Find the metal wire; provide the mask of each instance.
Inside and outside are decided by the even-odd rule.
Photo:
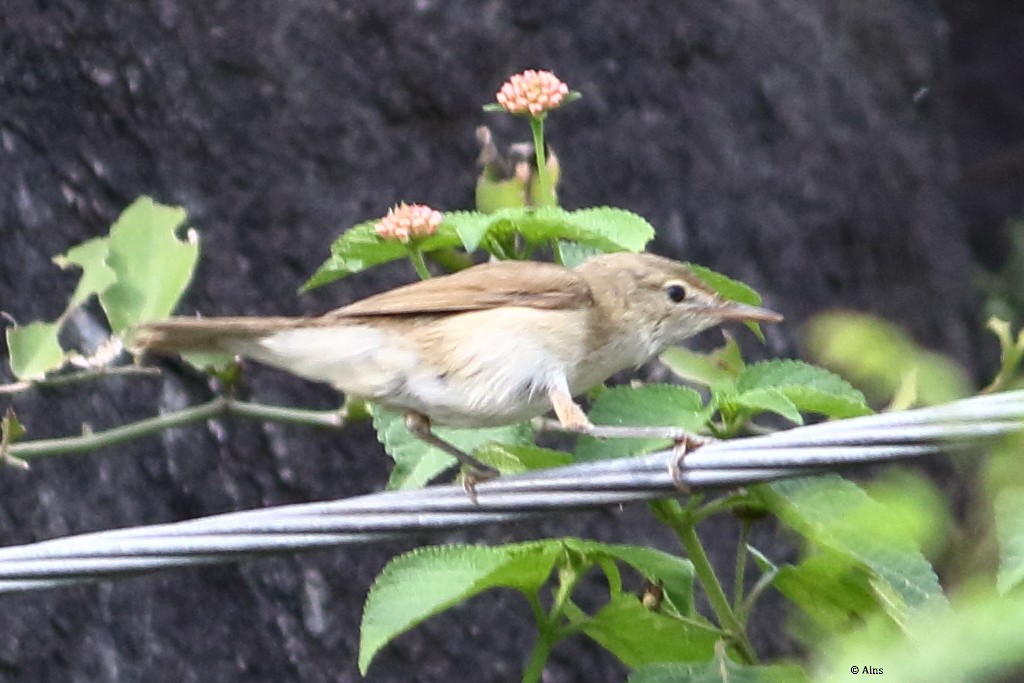
[[[680,489],[699,491],[815,474],[844,466],[918,457],[962,449],[1001,435],[1024,430],[1024,392],[1009,392],[964,400],[934,408],[862,417],[797,428],[764,436],[710,443],[689,454],[665,451],[641,457],[598,461],[526,473],[477,484],[475,502],[456,484],[411,491],[386,492],[342,500],[275,507],[220,515],[174,523],[85,534],[0,549],[0,593],[43,589],[170,568],[236,561],[241,557],[382,541],[421,535],[425,532],[518,521],[558,512],[608,506],[680,495]]]

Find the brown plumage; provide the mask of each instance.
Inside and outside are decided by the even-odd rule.
[[[143,325],[133,340],[137,347],[161,353],[189,351],[220,351],[246,356],[312,380],[328,382],[347,394],[427,419],[427,428],[415,425],[417,436],[429,435],[429,421],[459,427],[492,426],[521,422],[553,408],[564,427],[582,432],[593,428],[572,397],[617,372],[637,365],[699,331],[728,320],[775,322],[782,318],[773,312],[721,299],[683,264],[649,254],[616,253],[597,256],[570,270],[550,263],[507,261],[482,264],[454,274],[399,287],[318,316],[293,318],[277,317],[175,318]]]

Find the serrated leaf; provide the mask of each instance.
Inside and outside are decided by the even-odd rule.
[[[604,558],[610,558],[629,565],[645,577],[660,582],[668,598],[680,614],[687,615],[693,613],[693,580],[694,572],[692,563],[685,559],[656,549],[633,545],[617,544],[610,544],[574,538],[567,538],[562,540],[566,547],[579,553],[592,563]]]
[[[879,504],[853,483],[834,475],[790,480],[758,487],[766,507],[784,523],[815,545],[829,549],[862,565],[892,588],[897,599],[881,606],[897,624],[903,624],[908,613],[928,605],[946,606],[946,600],[933,568],[920,552],[908,534],[902,533],[898,521],[878,510]],[[885,520],[884,534],[876,525],[863,523],[866,519]]]
[[[727,365],[724,361],[724,356],[720,353],[725,349],[718,349],[710,353],[699,353],[680,347],[668,348],[658,357],[675,375],[684,380],[705,386],[728,385],[735,383],[742,368],[742,364],[738,368]],[[735,344],[731,337],[729,343]]]
[[[809,679],[805,671],[797,665],[783,664],[749,666],[737,663],[727,659],[718,659],[712,661],[689,664],[683,663],[661,663],[644,666],[632,671],[626,683],[806,683]]]
[[[780,389],[772,387],[770,388],[757,388],[738,393],[730,397],[730,402],[739,407],[754,412],[773,412],[797,424],[803,424],[803,419],[796,405]]]
[[[558,239],[569,240],[604,251],[632,250],[639,251],[654,235],[653,227],[642,217],[620,209],[604,208],[568,212],[558,207],[524,208],[499,209],[493,213],[471,212],[447,212],[436,233],[419,241],[418,245],[423,252],[462,246],[471,252],[481,245],[493,252],[492,242],[519,233],[531,243],[545,243]],[[397,241],[382,240],[376,233],[377,219],[361,223],[344,232],[331,246],[331,255],[299,291],[306,291],[376,265],[407,257],[407,246]]]
[[[165,318],[173,311],[189,283],[198,257],[198,246],[193,233],[189,232],[187,240],[179,240],[175,233],[187,216],[182,208],[158,204],[148,197],[141,197],[126,209],[111,228],[107,263],[118,279],[99,294],[100,301],[114,332],[119,334],[139,323]]]
[[[936,405],[967,396],[971,393],[970,382],[964,370],[951,359],[921,347],[906,333],[894,325],[877,317],[857,313],[833,312],[817,315],[805,327],[807,346],[811,355],[818,362],[839,372],[865,391],[881,404],[888,402],[899,387],[907,372],[916,371],[918,405]]]
[[[536,542],[495,547],[458,545],[420,548],[392,560],[377,578],[366,600],[361,627],[359,663],[360,671],[365,674],[373,657],[389,641],[430,617],[485,590],[496,587],[510,587],[526,592],[536,591],[547,579],[561,550],[556,542]]]
[[[762,298],[759,293],[748,285],[702,265],[691,263],[686,263],[696,276],[720,295],[728,300],[755,306],[761,306]]]
[[[999,544],[1000,561],[997,578],[997,589],[1002,594],[1006,594],[1024,582],[1024,487],[1008,487],[998,492],[994,503],[996,532]]]
[[[683,662],[709,659],[713,656],[715,644],[721,637],[714,628],[702,628],[690,622],[685,622],[668,615],[646,609],[635,596],[619,595],[614,597],[589,620],[583,623],[582,631],[630,667],[637,667],[665,661]]]
[[[408,257],[408,245],[399,241],[382,239],[376,232],[378,219],[360,223],[345,231],[331,246],[331,255],[299,290],[307,291],[377,265]],[[449,213],[438,227],[436,234],[417,240],[417,246],[425,253],[439,249],[456,247],[462,244],[462,240],[456,230],[453,214]]]
[[[522,235],[530,244],[545,244],[555,240],[564,240],[577,243],[603,252],[618,251],[640,251],[653,236],[653,229],[645,219],[627,211],[605,207],[570,212],[558,207],[549,206],[529,209],[504,209],[493,214],[495,222],[491,225],[489,235],[495,239],[507,238],[513,234]]]
[[[760,307],[762,301],[761,295],[748,285],[704,266],[692,263],[685,264],[706,284],[724,298],[741,303]],[[760,324],[755,322],[746,322],[745,324],[757,337],[763,343],[765,339]]]
[[[494,217],[486,213],[472,212],[449,212],[444,219],[452,225],[464,248],[468,253],[476,250],[486,235],[494,221]]]
[[[746,367],[737,382],[736,388],[740,395],[758,389],[775,389],[788,398],[799,411],[823,414],[835,418],[848,418],[872,413],[862,393],[840,377],[829,371],[798,361],[786,359],[777,359],[753,364]]]
[[[529,244],[546,244],[555,240],[569,240],[599,249],[604,252],[623,250],[623,246],[602,232],[584,224],[575,223],[572,219],[572,213],[557,207],[540,207],[529,209],[507,209],[499,211],[493,215],[495,219],[490,228],[488,236],[495,240],[507,241],[515,234],[521,235]]]
[[[968,583],[957,591],[953,608],[939,614],[925,613],[915,616],[906,629],[913,636],[901,638],[887,628],[865,628],[819,651],[814,668],[822,672],[821,680],[883,680],[904,683],[975,683],[1020,681],[1021,655],[1024,650],[1024,596],[1019,591],[1003,596],[980,582]],[[879,675],[848,676],[852,664],[875,666],[882,670]],[[841,671],[842,677],[828,676]]]
[[[98,237],[83,242],[71,248],[64,254],[53,257],[54,264],[65,270],[75,266],[82,270],[82,274],[68,305],[69,310],[81,304],[91,296],[100,294],[116,281],[118,275],[106,264],[109,251],[109,237]]]
[[[403,416],[374,406],[371,410],[375,430],[386,451],[396,462],[388,483],[388,489],[420,488],[441,473],[453,467],[456,461],[453,457],[416,438],[406,429]],[[527,424],[504,427],[473,429],[434,428],[435,434],[471,455],[476,448],[491,442],[531,445],[532,432]]]
[[[608,206],[583,209],[570,212],[569,219],[572,224],[590,233],[603,236],[626,251],[641,252],[655,235],[654,227],[642,216],[623,209]]]
[[[595,424],[610,425],[658,426],[673,426],[695,432],[704,425],[710,413],[704,408],[700,395],[690,388],[665,384],[653,384],[640,387],[619,386],[607,390],[596,399],[588,415]],[[671,441],[660,439],[597,439],[589,437],[580,437],[575,450],[576,457],[583,461],[631,456],[669,446]]]
[[[558,240],[555,246],[558,257],[558,262],[568,268],[574,268],[590,258],[605,252],[596,248],[565,240]]]
[[[842,554],[828,551],[809,557],[798,565],[785,565],[780,567],[772,583],[773,587],[795,604],[821,628],[820,637],[830,636],[855,628],[880,609],[870,582],[870,573],[861,565]]]
[[[37,321],[24,325],[8,327],[5,333],[9,356],[9,362],[12,373],[20,380],[41,380],[47,372],[60,367],[64,362],[65,354],[58,341],[60,323]]]
[[[514,474],[532,470],[549,468],[568,465],[574,461],[571,454],[561,451],[544,448],[533,445],[521,444],[504,444],[492,442],[485,444],[477,449],[473,455],[481,461],[498,469],[504,474]]]

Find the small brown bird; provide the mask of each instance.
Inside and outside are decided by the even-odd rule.
[[[495,471],[432,434],[431,423],[459,427],[487,427],[520,423],[553,409],[563,430],[597,436],[650,435],[650,429],[594,426],[573,398],[619,371],[639,365],[674,344],[725,321],[777,322],[783,318],[775,312],[723,299],[682,264],[651,254],[615,253],[596,256],[572,269],[549,263],[518,261],[487,262],[453,274],[402,286],[315,317],[266,317],[174,318],[145,325],[136,333],[135,346],[156,352],[215,351],[241,355],[314,381],[327,382],[342,392],[406,414],[406,424],[414,435],[456,457],[478,480],[493,475]]]

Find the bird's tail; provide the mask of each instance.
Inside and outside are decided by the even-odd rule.
[[[160,321],[147,323],[135,329],[130,342],[131,346],[140,351],[148,351],[160,354],[175,354],[185,352],[217,352],[240,353],[253,342],[270,334],[295,327],[300,319],[290,318],[214,317],[210,318],[173,317]]]

